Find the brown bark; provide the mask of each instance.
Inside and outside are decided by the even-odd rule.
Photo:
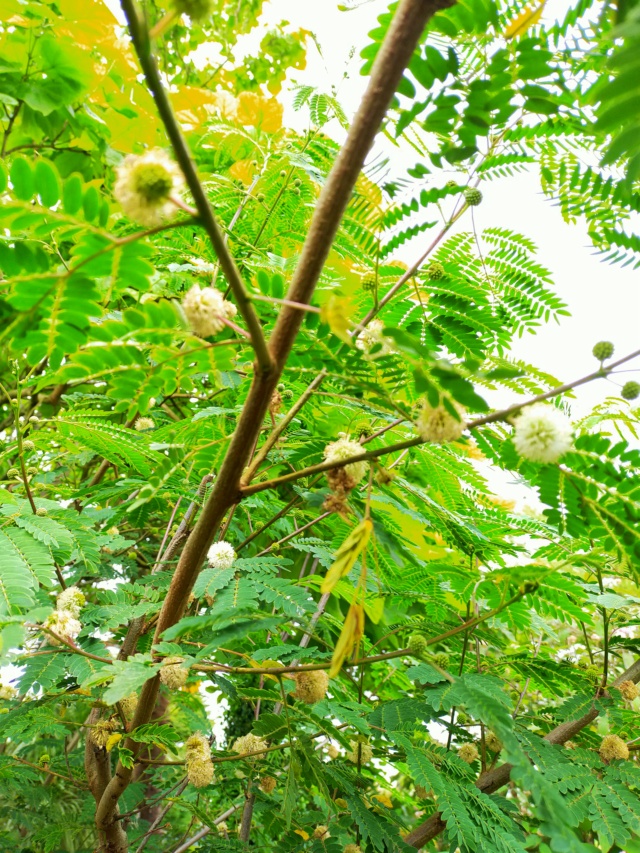
[[[269,345],[270,364],[266,365],[257,348],[256,322],[252,306],[245,303],[242,283],[236,275],[237,271],[217,231],[217,225],[195,172],[194,164],[162,86],[154,61],[150,56],[148,38],[134,0],[121,0],[135,47],[152,94],[203,221],[250,330],[258,358],[251,387],[221,468],[205,506],[182,552],[157,623],[155,639],[181,618],[185,611],[192,588],[206,553],[226,512],[239,498],[240,479],[250,457],[273,394],[302,322],[303,312],[288,305],[282,308]],[[287,297],[289,301],[304,304],[309,303],[356,181],[404,71],[428,21],[440,9],[453,5],[456,0],[402,0],[375,61],[368,86],[344,144],[320,195]],[[101,799],[96,814],[96,824],[101,830],[110,825],[120,796],[130,782],[132,771],[119,764]],[[144,685],[132,728],[149,721],[157,697],[158,677]],[[137,753],[138,747],[129,737],[125,746]]]

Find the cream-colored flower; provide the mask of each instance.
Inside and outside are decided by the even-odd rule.
[[[197,284],[192,286],[183,298],[182,308],[193,333],[200,337],[208,337],[219,333],[225,326],[227,320],[232,320],[238,312],[234,304],[224,299],[222,293],[213,287],[200,288]]]
[[[327,753],[330,759],[335,760],[340,754],[338,748],[333,744],[329,744],[327,748]]]
[[[232,545],[225,541],[220,541],[212,544],[207,553],[207,561],[212,568],[221,569],[226,569],[231,567],[235,561],[236,557],[236,553]]]
[[[120,700],[119,704],[124,714],[127,719],[132,719],[135,713],[138,701],[138,697],[136,693],[132,693]]]
[[[55,610],[45,621],[44,626],[62,639],[71,640],[75,639],[82,629],[82,623],[67,611],[63,611]],[[48,634],[48,641],[54,645],[60,645],[60,641]]]
[[[66,613],[75,618],[77,618],[82,608],[86,602],[85,596],[77,586],[69,586],[57,596],[56,605],[56,609],[60,612]]]
[[[572,446],[571,423],[565,414],[553,406],[543,403],[538,403],[523,409],[520,415],[515,419],[515,430],[513,440],[517,453],[523,458],[533,462],[547,464],[557,462]]]
[[[308,704],[313,704],[324,698],[326,694],[329,682],[329,678],[328,673],[324,670],[306,671],[295,673],[293,677],[296,683],[294,697]]]
[[[630,680],[625,680],[618,685],[618,689],[621,693],[624,699],[628,701],[633,701],[640,695],[640,691],[635,683]]]
[[[91,727],[90,732],[90,739],[98,748],[105,748],[111,736],[117,727],[117,723],[115,721],[107,720],[101,720]]]
[[[200,733],[196,733],[188,738],[186,745],[186,752],[185,759],[187,775],[189,782],[198,788],[204,787],[215,781],[214,774],[214,769],[208,739]]]
[[[146,431],[154,428],[155,424],[152,418],[146,416],[142,416],[137,418],[135,422],[135,429],[138,431]]]
[[[18,690],[11,685],[5,684],[0,684],[0,700],[10,700],[14,698],[18,695]]]
[[[345,846],[343,853],[362,853],[361,847],[354,843],[350,843]]]
[[[359,759],[361,765],[369,763],[373,756],[373,748],[367,743],[363,743],[356,740],[351,740],[351,751],[346,756],[349,761],[357,765]]]
[[[172,656],[164,659],[163,665],[159,673],[161,682],[170,689],[178,689],[185,685],[188,675],[188,669],[182,665],[183,659],[178,656]]]
[[[115,197],[120,204],[126,216],[143,225],[152,227],[161,223],[164,218],[175,210],[174,200],[183,188],[184,180],[180,169],[162,149],[154,149],[139,155],[128,155],[117,169],[117,174],[114,190]]]
[[[266,740],[261,737],[252,734],[248,734],[235,740],[231,750],[243,756],[251,756],[262,751],[267,749],[268,745]],[[256,755],[254,759],[263,759],[265,755]]]
[[[475,744],[471,743],[467,743],[460,746],[458,750],[458,755],[466,764],[471,764],[478,759],[479,753]]]
[[[120,535],[120,533],[119,528],[116,526],[112,526],[106,531],[109,536],[116,537]]]
[[[259,787],[261,791],[268,794],[272,793],[276,786],[277,781],[274,777],[270,776],[264,776],[260,778]]]
[[[364,448],[357,442],[352,440],[347,436],[342,436],[337,440],[327,445],[324,450],[324,457],[326,461],[331,463],[343,461],[364,452]],[[364,478],[367,472],[368,464],[365,460],[344,465],[344,469],[356,484]]]
[[[461,437],[465,427],[464,419],[460,410],[460,418],[456,419],[443,405],[432,407],[425,398],[420,412],[416,421],[416,429],[420,437],[425,441],[441,444],[457,440]]]
[[[319,825],[315,827],[313,834],[313,838],[320,839],[324,840],[330,838],[330,833],[328,827],[325,825]]]
[[[499,753],[502,749],[503,745],[495,733],[488,731],[485,736],[485,744],[487,748],[491,751],[495,753]]]
[[[624,740],[617,736],[613,735],[607,735],[602,741],[599,750],[600,757],[607,762],[621,759],[626,761],[629,757],[629,750]]]
[[[379,346],[377,350],[372,356],[373,358],[389,354],[394,352],[393,340],[383,335],[382,331],[385,324],[380,320],[374,319],[360,332],[356,339],[356,347],[367,355],[369,355],[374,347]]]

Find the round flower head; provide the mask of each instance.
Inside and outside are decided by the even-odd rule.
[[[182,667],[183,659],[177,656],[173,656],[165,658],[162,668],[160,670],[160,680],[164,685],[173,690],[181,688],[186,682],[188,675],[188,668]]]
[[[184,14],[193,20],[197,22],[205,20],[211,16],[213,10],[214,4],[211,0],[171,0],[176,11],[180,14]]]
[[[317,671],[305,671],[294,674],[294,679],[296,683],[296,688],[294,694],[296,698],[308,704],[313,704],[324,698],[326,694],[329,682],[329,678],[328,673],[324,670]]]
[[[38,507],[36,510],[36,516],[41,517],[46,517],[48,514],[48,510],[44,507]]]
[[[363,453],[363,447],[359,443],[348,438],[348,436],[343,436],[336,441],[329,444],[325,447],[324,453],[324,457],[327,462],[333,463],[348,459],[358,454]],[[368,464],[366,461],[345,464],[344,469],[349,476],[356,484],[364,478],[367,472]]]
[[[464,418],[457,419],[452,415],[441,405],[434,407],[430,406],[428,402],[424,400],[416,422],[416,428],[419,435],[424,441],[441,444],[454,441],[460,438],[465,427]]]
[[[334,759],[338,758],[339,754],[340,754],[338,748],[334,744],[330,744],[327,748],[327,753],[330,759],[334,760]]]
[[[322,840],[330,838],[330,833],[328,827],[324,825],[318,825],[314,830],[313,837],[317,839],[322,839]]]
[[[499,753],[502,749],[503,746],[502,743],[496,735],[492,732],[487,732],[485,739],[485,744],[489,750],[495,753]]]
[[[152,227],[161,223],[164,218],[175,210],[174,198],[182,189],[184,180],[178,167],[162,149],[154,149],[139,155],[128,155],[117,169],[117,174],[114,190],[115,197],[120,204],[126,216],[140,224]]]
[[[599,751],[600,756],[603,760],[608,762],[621,759],[626,761],[629,757],[629,750],[626,744],[620,737],[613,735],[608,735],[602,739]]]
[[[103,720],[96,723],[90,730],[90,739],[97,747],[102,748],[106,747],[108,741],[111,736],[117,727],[116,722],[108,720]]]
[[[123,713],[127,719],[132,719],[135,713],[138,701],[138,697],[136,693],[132,693],[122,699],[121,699],[119,703]]]
[[[517,453],[523,458],[533,462],[550,464],[556,462],[572,447],[571,424],[568,418],[559,410],[553,406],[542,403],[537,403],[524,409],[515,421],[515,431],[513,440]]]
[[[225,321],[233,319],[237,313],[237,307],[232,303],[225,300],[221,292],[211,287],[201,288],[196,284],[191,287],[184,297],[182,303],[183,311],[194,334],[200,337],[208,337],[219,333],[225,326]]]
[[[209,742],[205,736],[199,733],[196,733],[188,738],[186,745],[186,754],[185,758],[188,781],[196,787],[204,787],[210,784],[214,781],[214,766],[211,758]]]
[[[618,685],[618,689],[626,701],[633,701],[640,695],[640,691],[635,683],[630,680],[625,680]]]
[[[411,654],[418,657],[424,653],[428,646],[427,639],[421,634],[413,633],[409,638],[407,647]]]
[[[155,424],[152,418],[144,416],[137,418],[135,425],[135,429],[138,431],[145,431],[154,428]]]
[[[82,628],[81,622],[67,611],[62,611],[56,610],[45,620],[44,627],[47,628],[59,637],[66,640],[73,640],[80,632]],[[48,634],[47,640],[54,645],[60,645],[60,641]]]
[[[260,778],[259,789],[265,793],[270,794],[275,788],[277,783],[275,778],[271,776],[264,776]]]
[[[249,756],[267,749],[267,741],[260,737],[252,734],[248,734],[235,740],[231,750],[243,756]],[[255,758],[260,759],[264,758],[264,755],[256,755]]]
[[[343,853],[362,853],[361,847],[359,845],[352,843],[345,845]]]
[[[14,698],[18,695],[18,690],[11,685],[0,684],[0,700],[10,700]]]
[[[357,764],[359,760],[361,765],[367,764],[373,758],[373,751],[371,746],[367,743],[363,743],[359,741],[353,740],[351,742],[351,751],[346,756],[349,761],[355,764]]]
[[[207,555],[207,561],[212,568],[221,569],[226,569],[231,567],[235,561],[236,557],[236,553],[233,547],[227,541],[220,541],[213,544],[209,549]]]
[[[108,535],[115,537],[119,536],[120,532],[118,527],[117,526],[113,526],[106,530]]]
[[[56,607],[58,611],[67,613],[72,616],[77,618],[81,609],[86,604],[86,598],[77,586],[72,586],[67,588],[57,596]]]
[[[478,759],[479,753],[475,744],[469,743],[461,745],[458,751],[458,755],[466,764],[471,764]]]
[[[393,341],[389,338],[383,335],[382,331],[385,324],[380,320],[372,320],[359,334],[356,339],[356,347],[368,356],[373,348],[379,346],[379,347],[373,355],[375,357],[386,355],[394,352]]]
[[[228,834],[228,824],[224,821],[221,822],[217,824],[216,823],[216,828],[219,835],[224,835]]]

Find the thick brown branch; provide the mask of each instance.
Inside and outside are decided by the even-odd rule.
[[[453,5],[454,0],[401,0],[373,67],[369,84],[342,148],[327,179],[315,209],[287,299],[300,304],[309,303],[355,183],[404,71],[428,21],[440,9]],[[249,460],[273,393],[298,333],[304,312],[290,306],[284,306],[276,325],[270,344],[273,367],[256,373],[227,452],[208,500],[183,550],[157,622],[155,639],[182,617],[204,557],[227,510],[236,502],[242,473]],[[212,213],[189,152],[177,123],[150,52],[148,35],[133,0],[121,0],[143,71],[207,232],[210,237],[252,336],[254,348],[259,341],[255,328],[257,319]],[[112,822],[118,799],[130,781],[131,771],[119,765],[100,802],[95,820],[99,828]],[[149,721],[157,695],[158,681],[156,677],[145,684],[136,711],[134,727]],[[137,747],[128,738],[126,746],[136,751]]]
[[[543,738],[551,744],[564,744],[596,719],[599,712],[594,706],[588,713],[579,719],[563,723],[555,728]],[[423,823],[414,829],[405,839],[406,843],[418,849],[437,836],[446,828],[446,824],[441,818],[440,814],[436,813]],[[485,794],[493,793],[509,781],[512,768],[511,764],[504,764],[481,775],[475,785]],[[640,659],[615,680],[614,685],[618,685],[627,679],[637,683],[640,679]]]

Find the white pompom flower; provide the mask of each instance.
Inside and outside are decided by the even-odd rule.
[[[182,303],[183,310],[192,331],[199,337],[208,337],[219,333],[225,326],[227,320],[231,320],[237,315],[237,309],[234,304],[224,299],[222,293],[213,287],[200,288],[197,284],[191,287],[184,297]]]
[[[356,347],[367,355],[369,355],[374,347],[380,344],[380,348],[374,353],[372,357],[387,355],[394,352],[393,341],[389,338],[383,335],[384,324],[381,320],[375,319],[364,328],[356,338]]]
[[[57,596],[56,605],[56,609],[60,612],[66,613],[75,618],[77,618],[82,608],[86,602],[85,596],[77,586],[69,586]]]
[[[327,445],[324,450],[324,457],[327,462],[333,463],[342,461],[364,452],[363,447],[356,441],[351,440],[348,436],[342,435],[338,440]],[[364,478],[367,472],[368,464],[365,460],[348,464],[344,468],[346,472],[353,480],[356,484]]]
[[[55,610],[45,621],[44,626],[61,639],[69,641],[74,640],[80,632],[82,628],[82,623],[68,611]],[[48,635],[48,641],[54,645],[61,645],[60,640]]]
[[[235,561],[236,557],[236,553],[231,544],[225,541],[220,541],[211,545],[207,554],[207,561],[212,568],[221,569],[227,569],[231,567]]]
[[[563,412],[551,405],[543,403],[537,403],[531,406],[524,408],[515,421],[515,429],[513,440],[516,451],[523,458],[533,462],[548,464],[557,462],[562,456],[572,448],[572,433],[570,420]]]
[[[146,431],[155,427],[155,423],[152,418],[146,416],[142,416],[137,418],[135,422],[135,430],[141,432]]]
[[[432,407],[425,398],[420,412],[416,421],[416,429],[420,437],[425,441],[439,444],[443,444],[460,439],[465,428],[465,424],[462,411],[459,412],[460,418],[456,418],[442,405]]]
[[[174,201],[183,188],[184,180],[180,169],[162,149],[154,149],[139,155],[128,155],[117,169],[117,175],[114,191],[115,197],[120,204],[126,216],[142,225],[152,227],[161,223],[163,219],[174,211],[176,206]]]

